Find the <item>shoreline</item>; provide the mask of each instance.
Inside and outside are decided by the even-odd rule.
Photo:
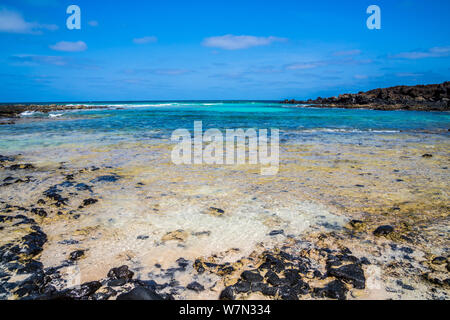
[[[400,110],[423,111],[450,111],[450,82],[449,81],[439,84],[408,86],[398,86],[386,88],[380,88],[354,94],[348,93],[333,97],[325,98],[319,97],[314,100],[310,99],[305,101],[292,99],[292,100],[287,99],[281,102],[284,104],[302,104],[313,105],[318,108],[335,108],[358,109],[365,109],[389,111]]]
[[[97,106],[75,105],[67,105],[55,104],[47,105],[33,104],[29,105],[21,104],[9,104],[5,105],[0,105],[0,119],[15,119],[20,118],[20,114],[27,111],[32,112],[41,112],[46,113],[58,111],[77,110],[107,109],[107,106]]]
[[[163,161],[171,148],[167,143],[151,147],[152,153],[143,153],[149,146],[132,143],[99,148],[74,146],[60,152],[61,158],[54,155],[50,150],[20,155],[11,154],[0,158],[4,195],[16,195],[18,189],[28,196],[3,197],[2,234],[9,235],[2,240],[0,251],[5,252],[34,243],[33,251],[21,256],[7,255],[8,262],[3,267],[20,272],[15,275],[6,270],[8,294],[4,298],[78,299],[101,300],[126,298],[140,291],[154,294],[163,299],[366,299],[448,299],[448,242],[442,235],[448,227],[446,194],[435,194],[446,185],[447,141],[443,140],[432,148],[411,141],[401,154],[387,146],[380,148],[342,145],[331,151],[327,146],[309,145],[285,145],[280,179],[268,179],[255,175],[255,168],[248,166],[237,167],[230,171],[208,166],[194,168],[173,166]],[[72,270],[79,270],[81,287],[70,287]],[[125,165],[112,160],[122,154],[137,161]],[[31,273],[37,287],[29,287],[20,273]],[[51,282],[39,282],[43,272]]]

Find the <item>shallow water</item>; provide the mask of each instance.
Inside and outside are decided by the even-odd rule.
[[[341,231],[351,218],[363,218],[374,223],[391,222],[401,218],[411,222],[425,221],[430,230],[421,232],[430,242],[423,243],[423,249],[440,255],[449,243],[441,234],[449,231],[448,220],[436,220],[448,216],[448,188],[450,179],[447,168],[450,146],[450,113],[299,108],[268,102],[157,102],[151,103],[108,103],[109,109],[57,112],[58,117],[37,113],[23,116],[15,125],[0,126],[0,155],[20,155],[20,163],[32,162],[38,168],[30,174],[34,179],[29,183],[2,187],[0,199],[10,204],[33,207],[48,188],[63,183],[67,174],[75,174],[74,185],[66,184],[60,188],[63,195],[71,199],[65,208],[47,208],[49,216],[39,221],[49,239],[40,258],[45,267],[61,265],[70,252],[81,248],[88,250],[86,257],[78,262],[82,282],[104,278],[109,269],[124,264],[130,265],[141,279],[158,279],[163,273],[155,264],[165,268],[173,267],[179,257],[190,260],[217,255],[222,262],[232,262],[264,248],[273,248],[291,239],[307,239],[310,233]],[[222,130],[239,128],[280,129],[280,170],[277,176],[261,177],[259,165],[185,165],[177,166],[171,163],[170,154],[173,145],[170,141],[172,130],[186,128],[192,132],[194,121],[203,121],[203,129],[216,128]],[[190,291],[176,298],[217,298],[215,292],[206,292],[199,296]],[[97,177],[114,174],[121,178],[114,182],[94,182]],[[402,206],[401,215],[386,216],[382,213],[394,206]],[[81,208],[82,201],[89,198],[99,199],[99,203]],[[180,273],[175,278],[184,285],[191,281],[190,277]],[[209,207],[221,208],[225,213],[221,216],[210,215]],[[91,186],[92,191],[75,189],[79,182]],[[6,170],[0,173],[0,180],[17,173]],[[283,230],[283,235],[271,236],[270,231]],[[421,158],[424,153],[433,153],[433,159]],[[421,216],[409,212],[420,208]],[[75,244],[64,244],[68,240],[76,240]],[[215,280],[203,277],[203,283]]]

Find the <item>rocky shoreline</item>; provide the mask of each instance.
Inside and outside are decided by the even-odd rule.
[[[199,293],[208,290],[216,293],[216,299],[227,300],[256,298],[284,300],[311,299],[358,299],[367,287],[375,288],[385,281],[377,271],[383,264],[391,280],[387,290],[392,293],[413,292],[420,286],[426,286],[429,292],[427,298],[436,299],[447,299],[450,286],[450,261],[448,256],[430,256],[423,259],[421,251],[406,238],[399,242],[396,238],[400,228],[389,225],[373,225],[361,220],[351,220],[342,231],[322,232],[301,239],[285,234],[284,230],[273,230],[269,236],[282,238],[284,244],[268,249],[257,249],[250,255],[233,262],[223,262],[223,258],[229,256],[230,251],[191,260],[180,257],[174,266],[164,269],[158,266],[158,279],[164,279],[164,284],[151,280],[136,279],[131,267],[124,265],[111,269],[104,278],[73,286],[65,273],[84,259],[90,248],[81,247],[69,253],[61,265],[45,268],[40,258],[48,239],[41,226],[46,219],[62,216],[75,223],[83,213],[79,210],[93,205],[102,200],[92,198],[92,192],[98,183],[114,183],[123,178],[115,174],[96,173],[103,168],[89,167],[79,171],[68,172],[62,163],[59,169],[62,175],[59,183],[47,189],[35,204],[19,206],[1,200],[0,230],[13,236],[0,249],[0,299],[51,300],[167,300],[183,297],[188,291]],[[29,183],[38,180],[39,165],[31,163],[24,163],[19,156],[0,156],[0,169],[8,174],[0,188]],[[89,185],[77,181],[83,172],[91,172],[98,175]],[[175,274],[185,274],[191,280],[184,287],[175,279]],[[375,253],[357,249],[357,245],[368,242]],[[67,206],[71,202],[80,203],[78,210],[68,210]],[[78,246],[78,242],[65,238],[64,243]],[[219,208],[210,208],[219,213],[225,211]]]
[[[77,110],[102,109],[109,108],[106,106],[97,106],[75,105],[69,105],[53,104],[49,105],[27,104],[10,104],[6,105],[0,105],[0,118],[7,118],[12,119],[19,118],[21,113],[28,111],[31,112],[39,112],[46,113],[58,111]]]
[[[422,85],[410,86],[397,86],[388,88],[376,89],[365,92],[360,92],[356,94],[343,94],[336,97],[325,98],[319,97],[314,100],[310,99],[305,101],[299,100],[285,100],[280,103],[287,104],[293,104],[300,105],[305,104],[320,108],[340,108],[355,109],[392,110],[436,111],[450,111],[450,82],[447,81],[441,84]]]

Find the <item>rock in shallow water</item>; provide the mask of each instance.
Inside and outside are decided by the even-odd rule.
[[[345,282],[350,283],[357,289],[365,289],[365,277],[364,272],[360,265],[356,264],[350,264],[337,268],[332,268],[328,269],[328,275],[333,276]]]
[[[373,233],[376,236],[385,236],[390,234],[394,232],[394,227],[393,227],[389,225],[385,225],[377,228]]]
[[[263,278],[259,273],[250,271],[245,271],[241,274],[241,278],[247,281],[252,283],[255,282],[260,282],[264,279]]]
[[[219,297],[220,300],[235,300],[234,291],[233,287],[229,286],[230,287],[226,287],[221,293]]]
[[[347,295],[348,289],[343,282],[339,280],[336,280],[329,283],[323,288],[316,288],[314,291],[314,295],[318,297],[342,300],[345,300]]]
[[[205,290],[204,286],[200,284],[197,282],[193,282],[187,285],[187,289],[197,292],[200,292]]]
[[[131,271],[127,268],[129,267],[125,265],[120,267],[111,269],[108,273],[108,278],[113,279],[122,279],[127,280],[127,281],[132,279],[134,275],[134,272]]]

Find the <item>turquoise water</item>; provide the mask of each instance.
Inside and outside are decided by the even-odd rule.
[[[148,140],[169,139],[173,130],[180,128],[192,130],[194,121],[203,121],[203,129],[214,128],[223,129],[242,128],[268,129],[279,128],[282,142],[293,142],[300,139],[305,140],[326,142],[350,138],[369,138],[379,134],[393,134],[406,133],[418,135],[425,134],[449,136],[450,120],[450,112],[383,111],[367,110],[301,108],[277,103],[256,101],[232,102],[223,101],[179,102],[162,101],[158,102],[110,103],[82,104],[96,106],[108,106],[108,109],[53,112],[49,114],[37,113],[22,115],[23,120],[13,125],[0,125],[0,150],[14,150],[31,147],[42,147],[68,143],[110,143],[131,140]]]

